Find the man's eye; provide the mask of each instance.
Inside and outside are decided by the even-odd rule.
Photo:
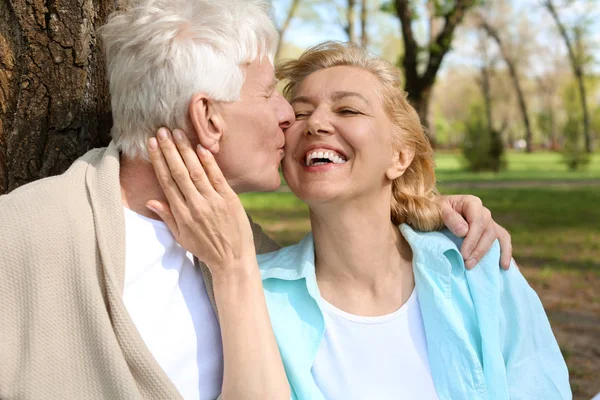
[[[300,119],[308,117],[311,114],[307,112],[296,112],[295,114],[295,118],[298,119]]]
[[[347,115],[356,115],[361,114],[357,111],[352,109],[342,109],[338,111],[340,114]]]

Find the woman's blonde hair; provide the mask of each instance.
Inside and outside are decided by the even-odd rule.
[[[407,101],[398,69],[388,62],[353,44],[327,41],[308,49],[296,60],[285,60],[277,64],[277,78],[287,81],[283,92],[288,101],[292,98],[302,81],[311,74],[320,70],[337,66],[350,66],[363,69],[374,75],[381,84],[381,92],[386,111],[394,126],[392,134],[393,145],[397,151],[407,147],[415,152],[414,158],[405,173],[392,182],[391,217],[394,224],[406,223],[419,230],[426,231],[439,229],[443,226],[440,197],[435,185],[436,181],[434,170],[433,151],[414,108]]]

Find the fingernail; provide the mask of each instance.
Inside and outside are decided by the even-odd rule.
[[[474,267],[476,265],[477,261],[473,258],[469,258],[466,262],[466,267],[470,269]]]
[[[457,232],[458,236],[463,237],[468,233],[468,226],[466,225],[461,225],[457,230]]]
[[[182,142],[183,140],[183,136],[182,131],[178,130],[174,130],[173,133],[176,141],[178,142]]]
[[[148,140],[148,146],[150,150],[156,150],[158,145],[157,142],[156,138],[153,137]]]
[[[168,138],[168,133],[167,135],[166,129],[162,128],[160,130],[159,128],[157,135],[160,140],[164,140]]]
[[[198,152],[200,153],[204,153],[208,150],[201,145],[202,144],[198,144],[197,147]]]

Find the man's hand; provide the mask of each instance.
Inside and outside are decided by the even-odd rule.
[[[492,246],[494,240],[499,239],[501,250],[501,266],[505,269],[509,268],[512,255],[511,237],[508,231],[496,223],[492,218],[490,210],[486,208],[478,197],[470,195],[452,195],[443,197],[442,214],[444,223],[448,229],[458,237],[466,237],[460,250],[467,268],[471,269],[476,265]]]

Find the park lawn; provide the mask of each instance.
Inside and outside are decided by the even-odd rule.
[[[468,192],[480,197],[486,206],[492,210],[495,219],[512,233],[515,256],[521,264],[538,268],[546,268],[600,272],[600,187],[591,186],[571,188],[491,188],[483,189],[469,188]],[[242,194],[242,201],[250,214],[263,228],[283,245],[292,244],[300,240],[309,229],[308,210],[305,204],[289,192]],[[441,186],[442,192],[446,194],[464,193],[465,189],[445,189]]]
[[[591,154],[591,162],[587,169],[576,171],[569,171],[563,162],[561,153],[542,151],[527,154],[522,152],[508,151],[507,156],[508,169],[497,174],[489,172],[475,173],[462,170],[462,158],[460,152],[437,151],[435,155],[437,179],[439,183],[493,181],[541,181],[564,180],[600,180],[600,153]]]
[[[526,278],[541,298],[564,356],[569,367],[571,383],[575,399],[588,400],[600,391],[600,343],[597,339],[600,335],[600,275],[600,186],[563,188],[524,187],[494,188],[445,189],[441,186],[441,191],[445,194],[469,192],[480,197],[486,206],[491,209],[495,220],[511,232],[514,248],[514,256]],[[261,224],[265,231],[283,245],[293,244],[300,240],[309,229],[308,212],[306,205],[289,192],[253,193],[242,195],[242,202],[255,221]]]

